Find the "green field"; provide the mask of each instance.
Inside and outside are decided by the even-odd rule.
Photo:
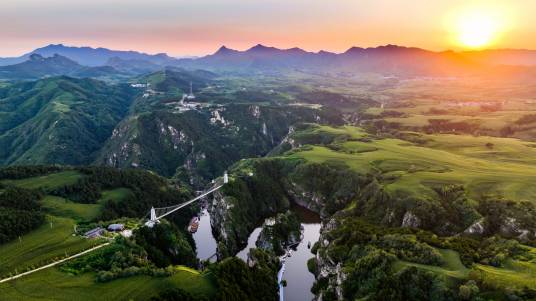
[[[354,139],[338,144],[338,150],[322,146],[317,146],[293,153],[291,157],[301,158],[317,163],[330,161],[343,162],[358,172],[380,174],[386,190],[404,195],[435,196],[432,187],[450,184],[463,184],[467,189],[471,197],[478,198],[484,195],[500,196],[515,201],[536,201],[536,188],[533,184],[536,180],[536,150],[531,143],[515,139],[453,135],[418,135],[426,143],[418,145],[404,140],[390,138],[367,141],[352,141],[364,136],[362,129],[351,127],[336,128],[320,127],[315,131],[340,135],[345,134]],[[490,142],[492,147],[486,146]]]
[[[177,268],[177,272],[170,277],[160,278],[144,276],[137,276],[120,279],[105,283],[94,283],[95,275],[90,273],[76,276],[61,272],[56,268],[50,268],[7,283],[0,284],[0,300],[71,300],[147,300],[159,292],[168,288],[177,287],[199,296],[213,297],[216,292],[210,276],[200,274],[189,270]]]
[[[29,178],[17,180],[4,180],[3,182],[4,184],[13,185],[24,188],[33,189],[41,188],[46,190],[53,189],[67,185],[74,184],[83,176],[79,172],[75,171],[64,171],[62,172],[54,173],[47,175]]]
[[[86,204],[76,203],[66,199],[59,197],[47,195],[42,201],[43,208],[45,208],[49,214],[56,216],[61,216],[71,218],[77,221],[89,221],[93,220],[99,216],[101,205],[99,204]]]
[[[105,283],[96,283],[94,272],[75,276],[59,271],[58,267],[49,268],[0,285],[0,300],[139,300],[147,300],[161,291],[173,287],[179,287],[195,295],[213,297],[216,292],[212,278],[195,270],[177,266],[177,271],[173,276],[164,278],[144,276],[129,277]],[[123,200],[133,193],[127,187],[103,191],[101,199],[95,204],[86,204],[76,203],[64,198],[48,195],[43,198],[42,205],[47,214],[46,222],[39,228],[21,237],[21,240],[15,240],[0,246],[0,279],[12,274],[24,272],[28,269],[42,266],[67,255],[72,255],[102,242],[98,240],[90,240],[73,234],[76,223],[95,220],[99,215],[103,202],[111,200]],[[7,184],[28,188],[41,188],[46,190],[74,183],[83,176],[75,171],[66,171],[43,176],[19,180],[3,181]]]
[[[495,102],[489,101],[474,100],[465,102],[457,98],[456,101],[446,100],[421,99],[417,101],[410,101],[412,105],[396,107],[384,110],[391,112],[395,111],[402,114],[402,116],[394,116],[383,117],[378,115],[383,111],[378,108],[371,108],[365,112],[373,118],[382,119],[393,125],[396,124],[399,129],[420,131],[425,127],[429,125],[429,120],[436,120],[440,119],[452,122],[461,122],[474,125],[478,128],[478,132],[485,135],[502,136],[501,130],[507,127],[513,128],[515,131],[509,134],[509,136],[532,141],[536,141],[536,132],[534,122],[521,125],[516,123],[523,115],[532,115],[536,114],[536,105],[533,101],[518,100],[514,100],[510,97],[511,101],[504,102],[500,101]],[[499,107],[490,111],[482,110],[481,106],[495,104]]]
[[[0,276],[5,276],[14,272],[16,268],[19,273],[32,266],[41,266],[47,263],[58,257],[62,257],[66,254],[71,255],[77,253],[98,243],[96,240],[89,240],[73,235],[75,222],[71,219],[52,216],[48,216],[46,223],[37,229],[23,236],[21,241],[17,240],[11,242],[0,246]]]
[[[510,288],[523,289],[525,286],[533,289],[536,288],[536,263],[532,262],[523,262],[509,259],[503,269],[485,265],[476,265],[474,268],[475,273],[479,279],[482,279],[485,284],[500,288]]]
[[[119,201],[124,199],[131,195],[132,195],[132,191],[130,189],[126,188],[118,188],[116,189],[103,191],[100,199],[97,203],[102,203],[103,201],[110,200]]]
[[[405,267],[412,266],[443,276],[451,283],[459,283],[460,280],[477,279],[488,286],[500,289],[522,289],[526,287],[536,289],[536,263],[532,262],[519,261],[508,259],[502,268],[487,265],[475,264],[472,268],[468,269],[463,265],[457,252],[450,250],[444,250],[442,249],[438,251],[443,255],[443,259],[445,263],[441,266],[435,266],[419,264],[405,261],[397,261],[394,266],[395,270],[400,270]]]
[[[441,266],[436,266],[426,265],[403,261],[398,261],[395,265],[395,269],[399,270],[405,267],[410,266],[414,266],[421,269],[433,272],[440,275],[447,277],[447,279],[462,280],[467,278],[470,270],[463,265],[461,261],[458,253],[452,250],[439,249],[438,251],[440,252],[443,258],[444,264]]]

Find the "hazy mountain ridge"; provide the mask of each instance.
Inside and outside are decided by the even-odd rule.
[[[122,73],[110,66],[89,67],[80,65],[79,63],[61,55],[55,54],[50,57],[44,57],[39,54],[32,54],[27,61],[9,66],[0,66],[0,78],[12,80],[29,79],[37,79],[47,77],[67,75],[67,76],[80,77],[101,77],[121,74]]]
[[[107,64],[108,60],[115,58],[119,58],[125,60],[143,60],[158,64],[164,64],[175,59],[173,59],[165,54],[158,54],[152,55],[135,51],[121,51],[104,48],[78,47],[66,46],[62,44],[50,44],[50,45],[36,49],[31,52],[15,58],[0,58],[0,65],[9,65],[23,62],[29,59],[32,54],[38,54],[45,57],[50,57],[56,54],[66,57],[77,62],[82,65],[89,66],[102,66]]]
[[[190,67],[220,70],[246,69],[269,70],[290,68],[332,72],[369,72],[385,74],[406,75],[460,75],[489,72],[489,68],[499,65],[531,66],[536,64],[536,51],[524,50],[461,52],[446,51],[442,52],[435,52],[413,47],[405,47],[394,45],[390,45],[368,48],[353,47],[342,53],[332,53],[324,51],[314,52],[309,52],[299,48],[281,49],[260,44],[244,51],[233,50],[223,46],[214,54],[195,59],[183,59],[176,61],[176,65]]]
[[[166,66],[227,71],[278,71],[292,69],[327,72],[367,72],[389,75],[413,76],[418,75],[428,76],[480,74],[486,74],[491,70],[501,72],[522,72],[533,71],[525,69],[536,66],[536,51],[508,49],[457,52],[451,51],[436,52],[414,47],[407,47],[392,45],[365,48],[353,47],[342,53],[334,53],[325,51],[311,52],[299,48],[281,49],[260,44],[243,51],[235,50],[222,46],[213,54],[196,58],[175,59],[165,54],[151,55],[134,51],[117,51],[104,48],[71,47],[58,44],[39,48],[18,58],[0,58],[0,65],[11,65],[15,63],[22,63],[31,58],[31,54],[38,54],[44,57],[53,57],[57,54],[85,66],[110,66],[123,73],[136,74],[158,71]]]

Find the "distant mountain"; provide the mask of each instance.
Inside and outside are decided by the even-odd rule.
[[[142,60],[161,65],[167,64],[175,60],[165,54],[158,54],[152,55],[134,51],[120,51],[103,48],[77,47],[66,46],[62,44],[53,44],[37,49],[29,53],[17,58],[0,58],[0,66],[10,65],[26,61],[32,54],[39,54],[45,57],[50,57],[56,54],[66,57],[77,62],[82,65],[89,66],[104,66],[111,58],[119,58],[125,60]]]
[[[176,68],[166,68],[166,69],[143,76],[137,79],[137,81],[150,84],[153,89],[159,92],[164,92],[168,93],[172,92],[181,93],[188,93],[190,89],[190,84],[192,84],[194,91],[196,91],[207,86],[216,76],[214,73],[202,70],[184,70]]]
[[[109,59],[106,63],[107,66],[110,66],[117,70],[127,73],[134,74],[141,74],[145,73],[154,72],[162,69],[163,67],[160,65],[147,60],[135,59],[123,59],[119,57],[114,57]]]
[[[291,69],[306,70],[321,72],[347,72],[378,73],[386,75],[398,75],[407,76],[421,75],[425,76],[444,75],[487,74],[492,67],[494,72],[499,71],[512,72],[512,68],[497,69],[495,65],[536,65],[536,51],[515,50],[511,51],[496,51],[466,52],[460,53],[451,51],[435,52],[417,48],[388,45],[371,48],[352,47],[345,52],[339,54],[322,51],[315,53],[305,51],[299,48],[280,49],[259,44],[245,51],[237,51],[223,46],[214,54],[195,59],[183,59],[176,61],[174,65],[190,68],[200,68],[212,70],[239,71],[249,70],[278,71]],[[516,69],[520,71],[525,69]]]
[[[19,79],[41,78],[47,76],[54,76],[68,74],[84,68],[81,65],[67,58],[56,54],[52,57],[46,58],[38,54],[32,54],[27,61],[18,64],[0,67],[0,78]]]
[[[23,82],[0,89],[0,158],[0,165],[15,164],[39,164],[43,163],[66,164],[86,164],[91,163],[97,152],[112,133],[113,128],[127,113],[129,106],[132,101],[135,91],[127,85],[110,86],[100,81],[89,79],[77,79],[66,77],[55,77],[32,82]]]
[[[317,52],[309,52],[299,48],[281,49],[260,44],[242,52],[223,46],[213,54],[202,57],[176,59],[164,54],[151,55],[133,51],[117,51],[104,48],[71,47],[60,44],[40,48],[18,58],[0,58],[0,65],[23,63],[34,54],[38,54],[45,58],[53,57],[57,54],[84,66],[94,67],[111,66],[120,73],[136,75],[158,71],[168,66],[192,69],[203,69],[217,71],[240,71],[283,72],[294,69],[303,71],[326,72],[377,73],[389,75],[413,76],[417,75],[428,76],[444,75],[487,74],[502,72],[535,72],[529,68],[536,66],[536,51],[528,50],[489,50],[466,52],[455,52],[451,51],[439,52],[430,51],[418,48],[390,45],[368,48],[352,47],[343,53]],[[86,74],[94,71],[98,73],[112,70],[102,69],[98,70],[85,70]]]
[[[99,77],[117,75],[119,72],[112,67],[108,66],[96,67],[91,67],[83,66],[72,60],[66,57],[56,54],[50,57],[44,57],[39,54],[32,54],[27,61],[12,65],[0,67],[0,79],[36,79],[64,75],[76,77]]]
[[[207,56],[195,59],[181,59],[175,62],[175,65],[193,68],[208,69],[229,69],[233,70],[242,69],[252,69],[267,70],[273,68],[298,68],[315,64],[317,57],[314,53],[304,51],[298,48],[286,49],[286,50],[273,47],[269,47],[259,44],[245,51],[241,51],[233,50],[223,46],[216,52],[212,55]]]

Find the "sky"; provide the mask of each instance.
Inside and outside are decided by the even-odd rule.
[[[389,44],[418,47],[438,51],[450,49],[461,50],[465,47],[456,41],[456,19],[469,8],[473,11],[489,11],[500,20],[500,31],[491,43],[485,46],[492,48],[513,48],[536,49],[536,23],[532,20],[536,7],[536,0],[315,0],[87,0],[0,0],[0,56],[17,56],[42,46],[60,43],[73,46],[103,47],[120,50],[135,50],[151,53],[166,53],[177,56],[211,54],[221,46],[243,50],[260,43],[281,48],[299,47],[311,51],[323,50],[341,52],[353,46],[368,47]]]

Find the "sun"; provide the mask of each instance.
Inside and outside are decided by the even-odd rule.
[[[458,40],[460,44],[469,48],[480,48],[491,45],[497,37],[500,28],[497,20],[494,20],[493,16],[480,13],[475,13],[464,16],[459,20],[458,29]]]
[[[453,40],[453,43],[464,48],[473,49],[481,49],[492,46],[498,42],[501,36],[505,32],[507,25],[507,17],[504,9],[497,7],[493,7],[490,5],[480,5],[476,7],[466,7],[465,9],[456,11],[450,18],[448,26]]]

